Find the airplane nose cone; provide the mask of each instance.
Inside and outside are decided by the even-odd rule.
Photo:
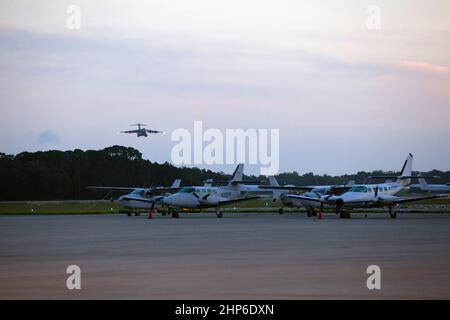
[[[120,196],[117,200],[117,201],[120,205],[125,206],[126,204],[126,200],[125,202],[124,196]]]
[[[171,195],[171,196],[164,197],[162,200],[162,202],[166,205],[172,206],[176,206],[177,200],[176,202],[176,197],[175,195]]]

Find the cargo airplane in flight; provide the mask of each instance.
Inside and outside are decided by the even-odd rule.
[[[164,133],[163,131],[153,130],[142,128],[148,125],[139,123],[137,124],[133,124],[130,126],[137,126],[138,128],[134,130],[122,131],[120,132],[123,133],[132,134],[136,134],[138,138],[139,137],[147,137],[149,133],[150,134],[153,134]]]

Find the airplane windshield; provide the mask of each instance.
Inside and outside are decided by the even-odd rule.
[[[367,187],[363,186],[354,186],[348,191],[351,192],[357,192],[366,193],[368,191]]]
[[[193,188],[183,188],[178,192],[181,193],[194,193],[195,191],[195,189]]]

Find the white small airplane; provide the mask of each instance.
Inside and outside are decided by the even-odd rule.
[[[287,195],[288,198],[300,200],[305,206],[313,206],[317,208],[322,212],[324,207],[334,207],[341,218],[350,218],[350,213],[344,209],[362,208],[389,207],[389,213],[391,218],[397,217],[394,207],[400,204],[410,202],[442,197],[448,195],[438,195],[406,198],[397,196],[401,191],[405,190],[410,183],[412,178],[417,178],[417,176],[412,176],[412,167],[413,157],[410,153],[405,162],[401,171],[400,176],[377,176],[372,178],[388,179],[395,178],[395,182],[387,182],[379,184],[371,184],[355,185],[346,192],[339,196],[333,195],[316,195],[316,197],[300,195]]]
[[[420,189],[418,190],[423,191],[431,193],[443,193],[450,194],[450,184],[428,184],[425,178],[420,175],[418,176],[419,184],[411,184],[410,187],[411,190],[415,190]]]
[[[244,166],[243,164],[239,164],[232,176],[225,186],[218,186],[214,187],[210,185],[199,187],[187,187],[183,188],[176,193],[166,197],[161,200],[164,204],[174,209],[171,216],[179,218],[178,209],[196,209],[215,208],[216,214],[218,218],[223,218],[223,213],[220,207],[231,204],[260,198],[260,196],[243,197],[242,195],[246,192],[251,192],[242,187],[243,170]],[[210,184],[213,181],[206,181]]]
[[[298,191],[304,196],[308,196],[315,197],[323,195],[339,194],[349,190],[353,186],[355,182],[353,180],[344,185],[327,185],[305,186],[298,186],[290,185],[280,186],[278,182],[274,176],[269,176],[270,186],[259,186],[259,188],[264,189],[268,189],[273,190],[273,201],[280,200],[284,207],[297,208],[304,207],[304,203],[300,200],[287,197],[294,191]],[[312,207],[306,207],[308,216],[315,216],[316,214],[314,206]],[[283,214],[284,210],[281,207],[278,211],[279,214]]]
[[[87,188],[91,190],[98,190],[121,191],[126,191],[131,192],[125,195],[120,196],[117,200],[121,205],[129,210],[128,214],[130,217],[133,211],[136,216],[140,215],[140,210],[153,210],[156,206],[161,207],[161,202],[159,202],[161,199],[179,190],[181,183],[181,179],[176,179],[170,187],[159,187],[145,188],[123,187],[100,187],[92,186]]]
[[[121,133],[134,134],[134,133],[137,134],[137,137],[147,137],[149,133],[150,134],[153,134],[164,133],[163,131],[153,130],[142,128],[148,125],[139,123],[137,124],[133,124],[130,126],[137,126],[138,128],[138,129],[126,131],[121,131]]]

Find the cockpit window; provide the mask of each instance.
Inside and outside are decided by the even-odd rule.
[[[320,188],[318,189],[314,189],[314,191],[320,194],[325,194],[325,190],[326,191],[324,188]]]
[[[183,193],[194,193],[195,191],[195,189],[193,188],[183,188],[178,192]]]
[[[359,192],[364,193],[368,192],[368,188],[365,186],[354,186],[348,191],[351,192]]]
[[[141,196],[145,194],[145,190],[143,189],[136,189],[130,194],[137,195],[141,195]]]

